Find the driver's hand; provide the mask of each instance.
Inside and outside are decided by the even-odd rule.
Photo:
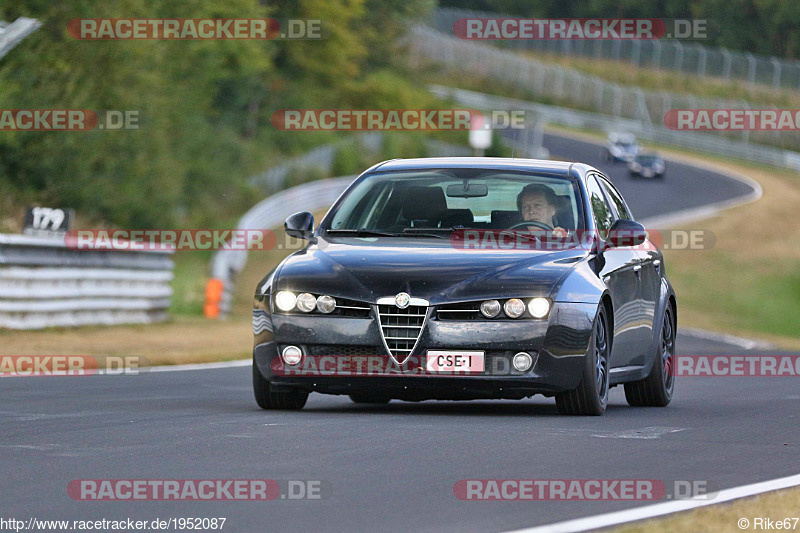
[[[568,231],[561,227],[555,227],[552,231],[552,232],[556,237],[565,238],[568,236]]]

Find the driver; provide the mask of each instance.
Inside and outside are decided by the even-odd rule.
[[[557,210],[557,198],[553,190],[549,187],[543,184],[529,184],[522,189],[517,198],[517,205],[523,221],[533,221],[545,224],[551,228],[554,235],[560,237],[567,237],[567,231],[561,227],[554,227],[554,222],[553,218]],[[541,227],[532,225],[528,227],[535,231],[537,230],[542,231]]]

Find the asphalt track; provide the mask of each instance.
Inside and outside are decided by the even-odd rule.
[[[301,412],[268,412],[257,409],[252,397],[249,367],[146,373],[135,376],[0,378],[0,518],[90,520],[189,517],[226,517],[225,531],[502,531],[625,509],[648,502],[592,501],[477,502],[457,500],[452,487],[460,479],[639,479],[707,481],[719,489],[795,474],[800,453],[800,395],[797,378],[680,378],[672,404],[665,409],[627,407],[621,387],[612,389],[608,411],[604,417],[560,417],[552,400],[392,403],[385,406],[357,406],[344,397],[313,395]],[[66,485],[75,479],[257,479],[323,481],[323,499],[299,501],[280,499],[265,502],[133,501],[100,502],[71,500]],[[546,143],[551,153],[589,162],[609,172],[639,218],[750,193],[746,185],[713,173],[668,161],[668,176],[661,182],[629,180],[622,165],[607,167],[600,164],[598,146],[547,135]],[[735,341],[728,342],[679,333],[678,354],[728,354],[765,353]]]

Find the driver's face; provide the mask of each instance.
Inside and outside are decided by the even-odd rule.
[[[521,203],[521,213],[524,221],[535,221],[547,224],[552,226],[553,222],[552,218],[555,214],[556,210],[555,206],[548,203],[543,195],[534,194],[524,196]]]

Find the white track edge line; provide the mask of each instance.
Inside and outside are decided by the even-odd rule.
[[[164,365],[145,367],[140,368],[144,372],[164,372],[217,369],[249,366],[252,362],[252,358],[244,359],[230,361],[192,364],[172,365]]]
[[[702,496],[683,500],[678,500],[655,504],[622,511],[607,513],[540,526],[514,530],[506,533],[570,533],[610,527],[626,523],[658,517],[673,513],[691,510],[782,489],[800,486],[800,474],[784,477],[732,488],[719,491],[713,499],[706,499]]]
[[[714,341],[741,347],[748,350],[759,349],[769,350],[778,348],[777,346],[765,341],[756,340],[725,333],[721,333],[697,328],[684,327],[680,327],[678,332],[685,335],[701,339]]]

